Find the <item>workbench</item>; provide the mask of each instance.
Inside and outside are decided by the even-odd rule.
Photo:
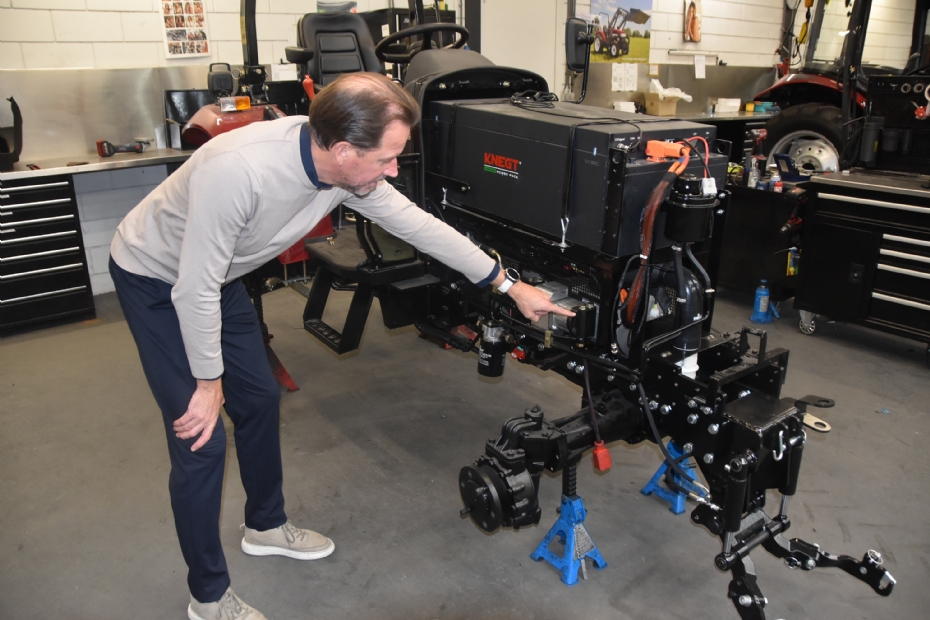
[[[819,315],[930,343],[930,177],[893,173],[855,172],[815,176],[808,186],[809,199],[802,231],[802,246],[795,305],[802,313],[800,327],[806,334],[815,332]]]
[[[109,244],[120,220],[149,191],[189,157],[191,153],[172,149],[153,149],[140,154],[121,154],[106,158],[91,154],[33,161],[26,159],[15,164],[12,171],[0,172],[0,334],[49,321],[94,317],[93,294],[113,290],[107,270]]]

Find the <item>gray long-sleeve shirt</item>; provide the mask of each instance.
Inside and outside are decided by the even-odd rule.
[[[497,274],[497,263],[455,230],[417,207],[384,181],[371,194],[361,199],[342,189],[316,187],[308,175],[315,174],[310,158],[306,131],[300,132],[308,118],[297,116],[257,123],[218,136],[199,149],[191,158],[129,213],[119,227],[111,246],[111,257],[120,267],[135,274],[159,279],[173,285],[172,295],[192,373],[198,379],[215,379],[222,375],[220,288],[225,284],[263,265],[306,235],[318,222],[341,203],[375,221],[386,230],[462,273],[473,282],[485,281]],[[305,142],[302,158],[301,139]]]

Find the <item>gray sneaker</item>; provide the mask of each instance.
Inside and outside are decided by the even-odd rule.
[[[244,531],[241,547],[246,554],[257,556],[280,555],[301,560],[312,560],[326,557],[333,553],[335,547],[334,542],[322,535],[310,530],[297,528],[288,521],[283,525],[274,529],[263,531],[254,530],[243,525],[240,529]]]
[[[218,602],[206,603],[201,603],[191,596],[191,602],[188,609],[188,620],[268,620],[264,615],[245,603],[229,588]]]

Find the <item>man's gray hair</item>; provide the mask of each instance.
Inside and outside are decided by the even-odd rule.
[[[380,146],[386,126],[396,120],[411,128],[419,122],[419,107],[415,99],[400,86],[381,74],[373,73],[352,73],[342,75],[319,92],[311,104],[309,112],[309,125],[312,138],[320,148],[329,150],[335,143],[345,141],[359,149],[372,150]]]

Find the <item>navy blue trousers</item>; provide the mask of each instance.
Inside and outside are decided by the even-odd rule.
[[[192,595],[200,602],[217,602],[229,586],[230,581],[219,535],[219,521],[225,464],[226,434],[222,420],[218,422],[209,441],[196,452],[189,450],[197,438],[182,440],[176,437],[171,424],[185,413],[196,386],[186,355],[177,314],[171,300],[171,285],[163,281],[128,273],[110,259],[110,271],[123,312],[137,346],[146,378],[163,416],[171,464],[169,490],[176,528],[182,552],[188,567],[188,584]],[[244,520],[248,527],[259,530],[273,529],[285,523],[279,428],[279,390],[269,365],[255,310],[242,283],[237,280],[222,288],[222,348],[225,371],[223,377],[225,409],[235,428],[234,434],[241,479],[247,497]]]

